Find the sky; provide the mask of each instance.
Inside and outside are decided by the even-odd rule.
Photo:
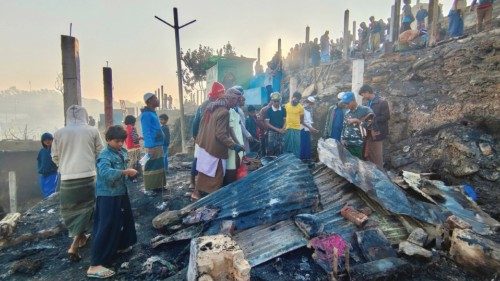
[[[350,21],[356,20],[358,24],[373,15],[377,19],[390,17],[390,10],[393,0],[310,0],[306,1],[284,0],[181,0],[177,1],[157,0],[0,0],[0,91],[14,86],[20,89],[53,89],[57,75],[62,72],[61,63],[60,35],[69,35],[69,24],[73,23],[72,34],[79,40],[82,93],[83,97],[103,100],[102,67],[106,66],[106,60],[113,70],[114,100],[125,99],[135,102],[140,101],[144,92],[153,91],[163,85],[167,93],[177,98],[175,42],[173,29],[155,19],[155,15],[173,24],[173,7],[178,7],[180,25],[196,19],[195,23],[180,30],[181,49],[195,49],[200,44],[218,48],[230,41],[238,55],[257,58],[257,47],[261,48],[263,62],[268,61],[277,50],[277,39],[281,38],[284,55],[294,45],[305,40],[305,27],[310,26],[312,39],[320,36],[329,29],[331,39],[341,37],[344,9],[350,9]]]

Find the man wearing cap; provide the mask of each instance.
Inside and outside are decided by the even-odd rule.
[[[283,153],[283,135],[285,131],[285,124],[287,113],[285,108],[281,106],[281,95],[277,92],[271,93],[271,101],[272,105],[268,109],[265,115],[265,123],[267,127],[268,131],[267,148],[266,154],[269,156],[277,156]]]
[[[159,100],[153,93],[146,93],[144,96],[144,101],[146,105],[141,111],[141,125],[145,147],[149,156],[144,168],[144,181],[145,189],[148,190],[159,189],[164,188],[166,182],[163,158],[163,150],[162,146],[164,141],[164,137],[157,113],[156,113],[155,108],[159,106]]]
[[[330,107],[327,116],[327,121],[325,125],[325,129],[324,138],[332,138],[340,142],[343,128],[344,117],[345,111],[344,105],[340,102],[345,92],[342,92],[337,95],[338,100],[337,104]]]
[[[206,108],[201,121],[202,125],[197,136],[196,141],[199,147],[196,157],[198,158],[196,168],[198,172],[198,177],[196,181],[196,188],[191,198],[196,199],[200,197],[200,191],[208,193],[214,192],[223,185],[223,180],[226,168],[226,162],[228,158],[228,149],[233,149],[236,153],[244,151],[243,146],[236,143],[230,135],[229,122],[229,109],[235,107],[239,101],[239,96],[231,93],[227,93],[218,100],[210,103]]]
[[[225,89],[223,85],[218,82],[213,82],[211,90],[208,94],[208,100],[204,101],[198,108],[195,115],[193,122],[192,129],[193,139],[197,139],[196,138],[200,129],[201,124],[200,122],[204,113],[206,108],[210,102],[214,102],[224,95]],[[195,181],[197,173],[196,168],[197,159],[196,156],[193,160],[191,170],[190,189],[194,189],[196,185]],[[195,142],[195,156],[196,154],[196,150],[198,149],[198,145]]]
[[[383,142],[387,137],[389,130],[388,122],[390,118],[390,113],[388,103],[387,101],[374,93],[372,87],[368,85],[364,85],[360,88],[359,93],[367,103],[367,104],[373,111],[375,115],[371,126],[367,131],[364,155],[366,160],[376,164],[381,169],[383,169]]]
[[[315,103],[315,97],[309,96],[304,102],[304,117],[303,124],[301,124],[301,128],[300,151],[300,159],[308,163],[311,159],[311,133],[318,133],[319,131],[312,126],[313,122],[312,110]]]
[[[342,142],[346,147],[349,152],[354,156],[363,159],[363,144],[364,140],[360,126],[366,127],[369,123],[369,119],[373,117],[373,111],[368,107],[362,105],[358,105],[355,99],[354,93],[350,92],[346,92],[341,99],[341,103],[345,105],[348,109],[345,115],[342,134],[341,138]]]

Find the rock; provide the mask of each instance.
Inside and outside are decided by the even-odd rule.
[[[405,255],[415,257],[419,257],[429,259],[432,257],[432,252],[412,243],[411,243],[407,241],[401,241],[399,245],[399,251],[400,253],[404,253]]]
[[[422,228],[415,228],[411,233],[408,238],[407,241],[419,246],[423,247],[426,243],[428,235]]]
[[[484,156],[489,156],[493,154],[493,150],[491,146],[487,143],[479,143],[479,147],[481,151]]]
[[[455,229],[451,238],[450,256],[459,264],[469,269],[484,273],[500,273],[500,244],[491,240],[485,238],[476,234],[472,231],[467,229]]]
[[[471,175],[479,171],[480,168],[478,164],[466,160],[464,161],[459,161],[457,166],[451,168],[450,171],[454,176],[461,177]]]
[[[447,218],[446,222],[448,225],[450,230],[451,229],[470,229],[471,227],[471,225],[462,219],[454,215],[452,215]]]
[[[233,220],[223,220],[221,224],[221,227],[220,234],[224,234],[230,236],[231,236],[234,234],[235,228],[235,224]]]
[[[17,223],[21,217],[21,213],[8,213],[0,222],[0,238],[6,238],[10,236],[14,231],[16,227]]]
[[[236,242],[226,235],[216,235],[212,236],[204,236],[191,240],[189,264],[187,275],[187,281],[208,280],[223,280],[246,281],[250,280],[250,265],[245,258],[242,250]]]
[[[500,174],[498,171],[490,170],[485,170],[483,169],[479,171],[479,175],[483,178],[490,181],[494,182],[496,181],[500,178]]]
[[[410,156],[408,155],[394,155],[396,156],[391,156],[390,161],[391,159],[391,165],[396,169],[407,165],[412,163],[416,161]]]

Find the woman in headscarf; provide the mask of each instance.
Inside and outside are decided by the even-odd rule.
[[[196,189],[193,193],[192,198],[196,199],[200,197],[200,192],[211,193],[222,187],[224,175],[226,168],[226,161],[228,158],[228,148],[240,153],[244,150],[243,146],[235,143],[230,134],[229,121],[229,109],[234,107],[238,104],[239,96],[231,93],[227,93],[218,100],[210,103],[205,110],[200,128],[196,140],[199,147],[197,151],[197,163],[196,168],[198,172],[198,177],[196,183]]]
[[[77,248],[84,246],[88,238],[86,234],[90,231],[92,224],[92,219],[94,210],[95,194],[96,159],[102,148],[102,141],[98,129],[88,125],[88,115],[86,110],[82,106],[76,105],[71,105],[67,111],[67,125],[63,128],[55,132],[52,147],[52,160],[58,165],[61,176],[60,196],[61,214],[70,236],[74,239],[68,251],[70,261],[77,261],[81,259]]]

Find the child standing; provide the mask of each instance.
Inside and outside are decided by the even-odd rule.
[[[51,148],[53,140],[53,136],[49,133],[44,133],[41,137],[42,148],[40,150],[37,157],[39,178],[39,182],[42,194],[44,198],[49,196],[55,192],[58,182],[58,169],[56,164],[52,161],[51,154]]]
[[[128,156],[126,150],[122,147],[127,136],[126,132],[122,126],[110,126],[106,132],[105,136],[107,143],[107,147],[101,151],[96,161],[97,169],[96,194],[96,206],[94,215],[93,238],[91,252],[91,265],[87,272],[87,277],[100,278],[107,278],[113,276],[115,272],[107,268],[111,263],[116,254],[130,251],[137,240],[134,221],[130,203],[127,191],[127,177],[132,177],[136,175],[137,171],[127,167]]]
[[[168,125],[167,125],[169,118],[167,114],[161,114],[159,117],[162,131],[164,135],[163,151],[164,167],[164,168],[167,173],[168,169],[168,149],[170,141],[170,133]]]
[[[130,114],[125,117],[124,123],[126,127],[127,139],[126,137],[125,143],[129,158],[128,168],[132,168],[138,170],[139,166],[138,162],[140,158],[140,141],[142,138],[138,135],[137,130],[135,126],[136,122],[136,118]],[[138,182],[134,177],[133,182]]]

